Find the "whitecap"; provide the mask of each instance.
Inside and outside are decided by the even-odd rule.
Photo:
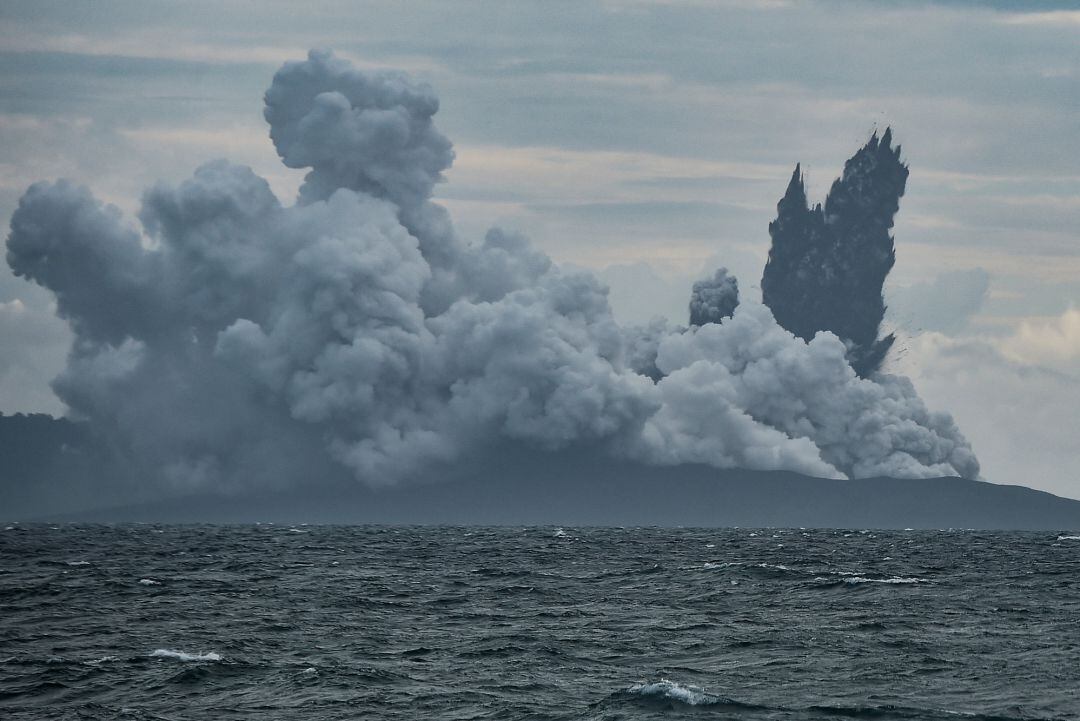
[[[215,652],[206,652],[199,654],[191,654],[181,651],[166,649],[156,649],[148,655],[153,658],[165,658],[187,662],[196,661],[211,661],[216,662],[222,660],[222,656]]]
[[[557,528],[554,532],[553,536],[560,538],[567,537],[568,534],[561,528]]]
[[[307,674],[316,674],[318,673],[317,668],[312,666],[313,667],[308,667],[303,670],[302,673]]]
[[[656,682],[646,683],[640,682],[633,685],[626,692],[641,696],[665,698],[693,706],[723,703],[724,699],[718,696],[711,694],[700,688],[691,686],[685,686],[666,679],[662,679]]]
[[[154,586],[161,585],[161,582],[159,581],[147,578],[143,578],[138,581],[139,585],[150,586]]]
[[[928,579],[913,577],[894,577],[882,579],[876,579],[857,576],[850,576],[843,579],[844,582],[850,584],[874,583],[891,584],[910,584],[929,583]]]
[[[781,564],[758,563],[754,564],[742,562],[718,562],[706,561],[703,566],[704,569],[731,568],[756,568],[777,570],[787,572],[793,569]]]
[[[1080,536],[1076,535],[1059,535],[1057,540],[1080,540]]]
[[[91,565],[89,561],[80,560],[76,561],[70,561],[66,562],[66,565],[71,566],[87,566]]]
[[[85,664],[91,666],[97,666],[101,664],[116,661],[119,659],[115,656],[108,655],[97,659],[86,661]]]

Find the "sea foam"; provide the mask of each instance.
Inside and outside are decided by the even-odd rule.
[[[207,661],[216,662],[222,660],[222,656],[215,652],[206,652],[199,654],[191,654],[181,651],[166,649],[156,649],[148,655],[153,658],[164,658],[188,662],[198,662]]]
[[[912,577],[895,577],[880,579],[876,579],[857,576],[848,576],[843,579],[844,582],[850,584],[874,583],[891,584],[910,584],[929,583],[928,579]]]
[[[113,662],[118,660],[117,656],[108,655],[97,659],[85,661],[84,663],[89,666],[97,666],[106,663]]]

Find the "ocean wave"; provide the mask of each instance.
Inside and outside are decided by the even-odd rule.
[[[866,584],[897,585],[911,585],[932,584],[931,579],[916,577],[872,577],[848,574],[842,575],[836,574],[831,576],[817,576],[812,579],[813,583],[818,584],[817,588],[836,588],[860,586]]]
[[[181,651],[166,649],[156,649],[148,655],[152,658],[164,658],[187,662],[217,662],[222,660],[222,656],[215,652],[206,652],[198,654],[191,654]]]
[[[782,712],[790,712],[796,709],[783,706],[764,706],[740,701],[710,693],[699,687],[684,685],[665,679],[652,682],[639,682],[625,690],[631,696],[667,704],[673,703],[689,706],[721,706],[730,709]],[[972,712],[888,705],[884,706],[841,706],[813,705],[804,710],[813,713],[823,713],[851,718],[874,718],[921,719],[962,717],[977,721],[1020,721],[1012,716],[985,715]]]
[[[118,660],[117,656],[108,655],[100,658],[86,661],[84,663],[89,666],[97,666],[106,663],[113,662]]]
[[[660,679],[659,681],[636,683],[627,689],[627,693],[638,696],[665,699],[692,706],[699,706],[731,703],[728,699],[709,693],[700,688],[692,686],[685,686],[667,679]]]
[[[944,709],[930,709],[919,707],[892,705],[846,706],[814,705],[807,708],[805,711],[816,714],[825,714],[830,718],[838,717],[856,719],[913,719],[919,721],[925,721],[929,719],[946,719],[961,718],[970,721],[1025,721],[1036,717],[989,714],[967,711]]]
[[[787,572],[799,572],[782,564],[758,563],[734,562],[707,562],[703,564],[703,569],[731,568],[758,569]],[[681,570],[692,570],[692,567],[688,567]]]

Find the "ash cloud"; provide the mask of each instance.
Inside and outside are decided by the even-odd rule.
[[[727,268],[720,268],[708,279],[698,281],[693,284],[689,308],[689,321],[691,326],[700,326],[710,323],[719,323],[725,318],[732,316],[739,302],[739,295],[737,279],[728,273]]]
[[[978,463],[948,415],[929,413],[906,379],[858,376],[849,362],[853,347],[827,332],[804,338],[778,325],[768,307],[738,300],[735,280],[722,272],[694,288],[693,326],[684,329],[659,321],[643,328],[624,328],[614,321],[604,286],[591,274],[561,269],[522,237],[493,228],[478,244],[459,239],[445,210],[431,201],[432,190],[454,158],[451,144],[432,123],[439,104],[433,92],[398,74],[363,74],[329,53],[312,52],[306,60],[287,63],[265,93],[270,134],[286,166],[310,169],[295,204],[283,204],[251,169],[213,160],[178,186],[157,185],[144,195],[139,230],[88,191],[65,181],[35,184],[27,191],[12,219],[7,258],[14,272],[49,289],[75,336],[66,368],[53,384],[57,395],[135,470],[140,481],[188,489],[239,489],[280,486],[347,474],[369,485],[395,484],[428,474],[441,465],[483,459],[491,449],[522,446],[553,452],[584,449],[658,465],[704,462],[720,467],[791,470],[823,477],[978,475]],[[845,209],[850,226],[871,235],[879,226]],[[862,203],[837,193],[836,207]]]
[[[301,202],[324,200],[340,188],[349,188],[392,200],[402,207],[411,207],[427,199],[454,157],[450,141],[435,129],[433,120],[440,103],[430,87],[411,83],[405,75],[393,72],[357,73],[348,62],[325,52],[313,52],[307,62],[290,62],[279,70],[265,96],[264,116],[270,127],[270,136],[284,164],[293,169],[311,168],[300,191]]]
[[[869,376],[879,368],[895,338],[891,335],[879,339],[879,328],[886,312],[881,289],[895,261],[894,241],[890,231],[906,185],[908,167],[900,161],[901,146],[892,147],[891,129],[887,129],[880,139],[875,132],[867,143],[846,162],[841,177],[834,181],[824,204],[808,206],[801,169],[797,164],[784,197],[779,201],[777,218],[768,226],[772,244],[761,284],[764,303],[769,306],[779,324],[807,342],[819,331],[831,331],[847,343],[849,361],[861,377]]]

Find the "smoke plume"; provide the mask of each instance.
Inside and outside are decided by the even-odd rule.
[[[900,161],[901,146],[891,147],[891,128],[879,139],[876,134],[845,164],[842,176],[834,181],[824,204],[808,207],[800,165],[796,167],[784,197],[779,201],[777,218],[769,226],[772,244],[762,280],[763,301],[769,306],[779,324],[807,342],[819,331],[829,330],[849,344],[849,359],[859,376],[868,376],[879,368],[895,337],[877,338],[885,310],[881,287],[895,260],[894,242],[890,232],[908,176],[908,167]]]
[[[727,268],[719,268],[711,279],[696,281],[692,287],[691,298],[689,306],[689,321],[691,326],[702,326],[709,323],[719,323],[724,319],[732,316],[739,302],[739,296],[737,278],[728,274]]]
[[[251,169],[214,160],[176,187],[157,185],[144,194],[138,230],[87,190],[65,181],[35,184],[25,193],[11,222],[7,259],[14,272],[51,290],[76,337],[65,370],[53,385],[58,396],[144,476],[187,488],[247,488],[300,482],[344,471],[369,485],[392,484],[509,444],[553,451],[580,447],[653,464],[705,463],[836,477],[978,475],[976,459],[948,415],[929,413],[906,379],[858,377],[847,360],[850,347],[831,333],[793,334],[776,323],[766,306],[738,301],[735,281],[722,272],[694,289],[692,327],[622,328],[613,319],[605,288],[591,274],[562,270],[521,236],[494,229],[476,244],[459,240],[445,211],[430,196],[454,157],[450,143],[432,123],[439,104],[432,90],[395,73],[362,74],[330,53],[312,52],[306,60],[285,64],[266,93],[266,117],[276,149],[287,166],[310,169],[295,204],[283,204]],[[852,162],[830,199],[840,226],[879,244],[883,221],[866,208],[884,201],[856,194],[857,175],[872,171],[888,141],[867,150],[877,160]],[[880,267],[866,283],[852,278],[862,260],[821,291],[874,286]],[[841,325],[835,330],[855,344],[867,344],[866,327]],[[826,318],[805,327],[833,329],[832,305],[813,305]],[[787,244],[778,240],[768,278],[783,266]],[[831,272],[838,258],[820,252],[811,259]],[[784,212],[773,238],[788,231]]]

